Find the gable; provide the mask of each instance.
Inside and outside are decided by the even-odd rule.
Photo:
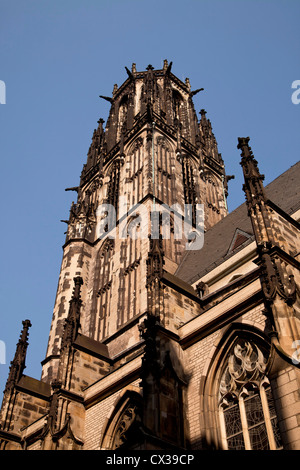
[[[251,234],[248,233],[238,228],[235,231],[234,235],[230,244],[227,254],[228,254],[234,251],[251,238]]]

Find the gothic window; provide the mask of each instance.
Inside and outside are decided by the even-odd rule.
[[[173,114],[174,122],[177,122],[182,123],[182,115],[183,99],[181,95],[177,90],[173,90]]]
[[[118,125],[118,139],[120,139],[120,136],[122,132],[124,126],[127,127],[127,123],[128,103],[128,96],[126,95],[124,95],[120,102],[119,108]]]
[[[110,171],[110,178],[108,184],[107,192],[106,203],[111,205],[115,208],[115,212],[117,215],[118,208],[119,190],[120,176],[121,166],[120,161],[118,158],[113,164]]]
[[[94,299],[96,306],[95,305],[96,313],[94,320],[95,324],[95,339],[99,341],[103,339],[107,334],[108,330],[108,321],[110,302],[110,292],[112,280],[111,276],[112,262],[111,260],[114,252],[114,241],[108,239],[103,244],[98,254],[96,263],[95,280],[95,290],[98,296]]]
[[[125,390],[115,405],[104,427],[100,444],[100,448],[104,450],[115,450],[124,447],[130,448],[132,437],[135,441],[139,432],[140,415],[142,407],[141,395],[136,391],[137,387],[130,386],[130,389]]]
[[[127,151],[126,160],[126,167],[125,194],[127,194],[129,206],[129,208],[138,203],[143,196],[143,165],[144,161],[143,154],[143,139],[139,136],[131,145]]]
[[[251,341],[239,339],[233,347],[227,359],[220,383],[219,394],[219,408],[223,448],[230,450],[274,450],[282,448],[276,413],[270,384],[265,374],[267,353]]]
[[[174,181],[175,177],[174,172],[175,166],[174,157],[168,139],[162,136],[157,136],[157,160],[155,165],[157,173],[156,189],[158,198],[165,203],[169,205],[176,201],[176,197],[174,195]]]
[[[218,214],[220,213],[219,204],[219,198],[217,181],[216,177],[212,174],[207,174],[206,180],[207,184],[207,201],[208,207],[209,207],[215,212]]]
[[[184,157],[182,161],[182,168],[183,182],[184,192],[185,204],[190,205],[192,210],[192,214],[189,214],[191,221],[194,227],[196,224],[196,206],[197,200],[193,167],[188,157]]]

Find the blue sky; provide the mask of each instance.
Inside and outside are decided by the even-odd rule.
[[[299,0],[234,0],[151,0],[84,0],[0,0],[0,79],[6,84],[6,105],[0,104],[0,133],[2,225],[1,236],[2,254],[0,292],[1,309],[0,340],[6,343],[6,365],[0,365],[0,389],[3,390],[23,320],[29,318],[31,322],[26,374],[40,379],[42,361],[45,355],[59,273],[66,226],[59,221],[67,218],[74,193],[64,192],[65,188],[77,185],[98,118],[107,119],[110,104],[98,98],[100,94],[110,96],[115,83],[121,85],[127,78],[125,68],[136,62],[137,70],[144,70],[150,62],[155,68],[161,68],[164,60],[173,61],[172,71],[181,79],[189,78],[193,90],[202,87],[206,90],[196,95],[194,101],[197,112],[205,108],[214,130],[228,173],[235,175],[235,180],[230,181],[229,209],[233,209],[244,202],[243,185],[237,141],[238,136],[250,136],[252,149],[267,184],[299,160],[299,140],[300,106],[292,103],[292,82],[300,79],[299,60],[300,32],[299,28],[300,4]]]

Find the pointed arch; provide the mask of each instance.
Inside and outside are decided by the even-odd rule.
[[[113,206],[117,215],[118,211],[119,195],[120,186],[121,170],[124,163],[123,157],[116,157],[111,163],[105,170],[105,177],[107,177],[107,182],[106,197],[104,202]]]
[[[181,123],[182,121],[182,108],[184,104],[184,99],[182,95],[177,89],[173,89],[172,91],[173,111],[174,120],[178,119]]]
[[[140,389],[135,386],[130,386],[122,391],[114,405],[109,416],[106,421],[103,428],[100,444],[100,449],[105,450],[114,450],[130,443],[131,435],[133,431],[136,431],[140,422],[140,418],[142,410],[142,397]]]
[[[184,196],[185,204],[190,206],[192,210],[190,215],[191,221],[194,227],[196,226],[196,204],[199,203],[198,199],[197,194],[199,194],[199,190],[197,172],[193,158],[188,154],[183,157],[182,162],[182,172],[183,184]]]
[[[137,150],[143,146],[143,144],[144,140],[142,135],[142,131],[137,135],[136,135],[134,139],[129,145],[126,150],[126,154],[129,155],[134,154]]]
[[[120,100],[119,102],[118,113],[118,123],[117,140],[119,140],[124,127],[126,130],[127,128],[127,119],[129,102],[129,98],[128,94],[124,94]]]
[[[222,332],[214,346],[203,372],[200,391],[201,408],[203,424],[205,430],[205,444],[208,448],[221,449],[245,449],[279,448],[281,444],[276,415],[268,374],[271,366],[272,358],[270,342],[262,330],[249,324],[239,323],[233,323]],[[256,403],[257,408],[261,410],[255,417],[251,410],[251,400]]]
[[[154,137],[154,144],[153,151],[154,149],[153,159],[155,178],[155,186],[153,189],[157,198],[169,205],[172,205],[175,201],[175,167],[176,163],[175,156],[175,146],[167,136],[158,129],[155,130]]]
[[[112,281],[112,270],[113,258],[115,243],[113,239],[107,238],[102,243],[96,255],[96,261],[93,291],[97,294],[93,298],[93,330],[95,333],[95,339],[99,341],[105,337],[108,326],[106,322],[107,312],[110,306],[110,292]]]
[[[144,166],[144,137],[142,131],[135,136],[135,138],[130,143],[125,145],[125,173],[124,184],[125,182],[124,191],[122,197],[127,199],[128,209],[135,205],[143,196],[144,174],[143,170]]]

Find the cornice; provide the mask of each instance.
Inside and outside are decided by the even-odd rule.
[[[219,308],[223,302],[213,306],[201,313],[196,317],[190,320],[177,330],[180,337],[179,343],[184,350],[188,348],[197,342],[218,330],[220,330],[225,326],[229,324],[249,311],[251,309],[263,303],[263,295],[261,289],[260,289],[248,294],[243,301],[238,302],[234,305],[228,308],[222,306],[222,312],[219,314],[213,315],[213,309]],[[208,320],[197,326],[199,319],[202,319],[204,315],[210,315],[211,318],[206,318]],[[189,326],[191,331],[184,332],[184,331]],[[225,303],[228,299],[228,296],[224,301]]]
[[[120,141],[118,141],[112,149],[104,156],[102,155],[94,166],[90,168],[86,174],[82,177],[81,188],[89,184],[91,180],[97,173],[99,169],[100,160],[103,159],[103,166],[108,166],[118,154],[120,150]],[[133,127],[126,132],[124,136],[124,145],[128,145],[143,129],[143,126],[147,126],[148,120],[146,110],[136,121]],[[157,113],[153,112],[153,119],[157,128],[175,141],[177,140],[177,133],[176,129],[166,123]],[[194,145],[182,136],[181,135],[180,140],[182,148],[187,152],[193,155],[194,157],[199,158],[198,154],[199,148]],[[218,172],[222,172],[222,166],[216,162],[210,164],[210,159],[206,156],[206,163]]]

